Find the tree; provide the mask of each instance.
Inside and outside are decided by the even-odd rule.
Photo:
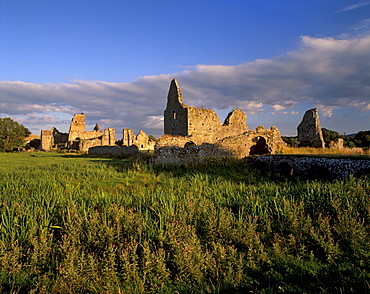
[[[282,140],[286,143],[287,143],[288,146],[292,147],[296,147],[298,143],[298,137],[296,136],[290,137],[286,137],[282,136]]]
[[[370,147],[370,130],[366,131],[360,131],[356,134],[354,138],[355,142],[355,144],[359,147]]]
[[[153,135],[150,135],[149,134],[148,139],[152,141],[156,141],[157,140]]]
[[[15,148],[22,146],[24,143],[24,138],[30,135],[31,133],[27,128],[15,121],[10,118],[0,118],[0,151],[11,151]]]

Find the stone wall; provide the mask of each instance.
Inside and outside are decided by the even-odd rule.
[[[60,133],[54,126],[50,131],[46,130],[42,130],[40,140],[41,141],[39,149],[41,150],[48,151],[51,149],[71,149],[78,150],[83,152],[87,152],[90,147],[97,146],[101,146],[105,145],[114,146],[115,144],[115,132],[113,128],[109,128],[105,129],[103,133],[97,123],[92,131],[85,131],[85,115],[82,113],[74,115],[70,126],[69,133]]]
[[[125,146],[135,146],[140,150],[154,150],[156,143],[156,142],[149,139],[149,138],[143,130],[140,130],[137,136],[136,137],[131,129],[123,129],[123,134],[122,145]]]
[[[335,158],[315,157],[305,156],[283,155],[275,155],[271,156],[264,156],[252,157],[250,160],[257,163],[262,163],[266,166],[268,170],[281,173],[287,175],[294,175],[294,174],[310,178],[318,178],[330,180],[337,178],[345,178],[351,175],[359,174],[363,171],[367,171],[370,172],[370,160],[357,158]]]
[[[68,133],[61,133],[54,127],[53,126],[51,130],[43,130],[41,131],[40,142],[39,150],[49,151],[50,149],[55,148],[58,146],[65,145],[68,141]]]
[[[85,116],[82,112],[81,114],[76,114],[73,116],[71,124],[69,129],[69,133],[68,141],[72,141],[77,139],[78,138],[82,139],[84,138],[85,126]]]
[[[181,136],[190,136],[194,142],[199,145],[203,143],[214,143],[224,138],[231,136],[239,135],[249,130],[246,124],[246,116],[244,112],[240,110],[234,110],[228,115],[223,124],[220,123],[220,120],[213,109],[201,109],[185,105],[183,102],[182,93],[177,81],[175,79],[171,81],[167,99],[167,105],[164,114],[164,135]]]
[[[115,146],[116,144],[115,136],[115,132],[114,128],[106,128],[102,137],[102,140],[101,145],[106,146]]]
[[[251,130],[241,135],[236,136],[232,136],[222,139],[217,143],[229,152],[229,153],[238,158],[242,158],[250,155],[261,154],[266,154],[270,153],[273,154],[280,151],[286,144],[281,138],[278,128],[274,127],[270,129],[265,130],[265,128],[261,126],[258,126],[255,131]]]
[[[205,143],[200,146],[188,147],[183,148],[179,147],[163,147],[155,150],[155,156],[150,163],[159,164],[170,164],[185,165],[202,162],[214,158],[218,158],[227,157],[231,156],[229,152],[222,148],[222,147],[215,144],[209,144]]]
[[[323,137],[319,119],[318,110],[317,108],[313,109],[307,110],[301,122],[297,128],[299,145],[301,147],[310,147],[325,148],[325,143]]]
[[[183,147],[187,144],[200,145],[204,143],[215,144],[228,151],[228,154],[237,157],[242,157],[253,154],[275,153],[280,147],[286,145],[281,138],[279,130],[275,127],[265,131],[264,127],[259,127],[254,131],[248,131],[248,127],[246,123],[246,114],[241,110],[234,110],[229,113],[222,125],[219,118],[212,109],[201,109],[185,105],[183,101],[181,90],[175,78],[171,83],[167,98],[167,105],[164,114],[164,135],[157,140],[156,147],[158,149],[162,147]]]
[[[107,155],[131,155],[139,153],[138,147],[134,146],[121,146],[123,147],[115,146],[96,146],[88,149],[88,154]]]

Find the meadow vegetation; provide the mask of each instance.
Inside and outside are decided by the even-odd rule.
[[[370,206],[370,178],[366,176],[329,182],[319,181],[306,181],[257,170],[250,166],[247,161],[230,159],[214,160],[198,166],[155,166],[146,164],[148,157],[124,158],[94,157],[71,154],[39,153],[24,153],[0,154],[0,292],[5,293],[284,293],[370,293],[370,240],[369,236]]]

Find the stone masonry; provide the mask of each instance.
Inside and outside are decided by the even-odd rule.
[[[54,126],[50,131],[46,130],[41,130],[40,146],[40,150],[48,151],[52,149],[71,149],[78,150],[83,152],[87,152],[90,147],[97,146],[115,146],[115,132],[113,128],[108,128],[104,130],[104,134],[100,129],[97,123],[92,131],[85,131],[85,116],[82,112],[81,114],[76,114],[73,116],[69,131],[69,133],[60,133]]]
[[[135,146],[140,150],[154,150],[156,142],[149,139],[149,138],[143,130],[140,130],[137,136],[136,137],[131,129],[123,129],[123,133],[122,146]]]
[[[275,127],[266,130],[264,127],[260,126],[253,130],[249,131],[246,122],[246,114],[241,110],[234,110],[229,113],[223,124],[220,123],[220,119],[212,109],[201,109],[185,105],[183,101],[181,90],[175,79],[171,81],[167,99],[167,106],[164,112],[164,135],[157,140],[156,149],[157,155],[161,152],[159,149],[165,147],[182,147],[186,146],[199,147],[188,151],[184,153],[179,149],[171,151],[166,149],[165,154],[181,154],[183,159],[185,153],[193,155],[197,152],[208,153],[212,155],[219,154],[238,157],[239,158],[254,154],[276,153],[285,144],[281,138],[279,130]],[[220,152],[206,152],[203,150],[211,150],[209,145],[199,146],[206,143],[214,145],[216,149],[220,149]]]
[[[368,159],[356,158],[336,158],[314,157],[302,155],[274,155],[272,156],[268,155],[264,156],[253,157],[249,160],[256,163],[260,166],[262,165],[270,171],[280,173],[287,176],[298,175],[309,178],[315,178],[327,180],[332,180],[336,178],[345,178],[351,175],[360,175],[363,173],[369,173],[370,169],[370,162]]]
[[[317,107],[313,109],[307,110],[301,122],[297,128],[299,145],[301,147],[308,147],[325,148],[325,143],[323,137],[319,119],[318,111]]]
[[[244,112],[240,110],[234,110],[228,115],[223,124],[220,123],[220,120],[213,109],[201,109],[185,105],[182,100],[182,92],[175,78],[171,82],[167,100],[167,106],[164,112],[164,134],[175,136],[192,137],[192,141],[199,145],[203,143],[213,143],[224,138],[241,134],[249,130],[246,124],[246,116]]]

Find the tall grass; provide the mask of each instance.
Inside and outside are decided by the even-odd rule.
[[[293,147],[285,146],[281,148],[280,152],[284,154],[299,154],[320,155],[339,155],[343,156],[354,155],[361,155],[370,156],[370,148],[343,148],[339,149],[333,148],[325,148],[303,147]]]
[[[177,166],[154,166],[123,159],[85,157],[52,153],[0,154],[0,290],[5,293],[243,293],[251,292],[266,293],[290,292],[301,293],[369,293],[370,271],[369,213],[370,180],[366,177],[331,182],[303,181],[297,178],[290,179],[260,173],[242,161],[230,160],[218,161],[190,167]]]

